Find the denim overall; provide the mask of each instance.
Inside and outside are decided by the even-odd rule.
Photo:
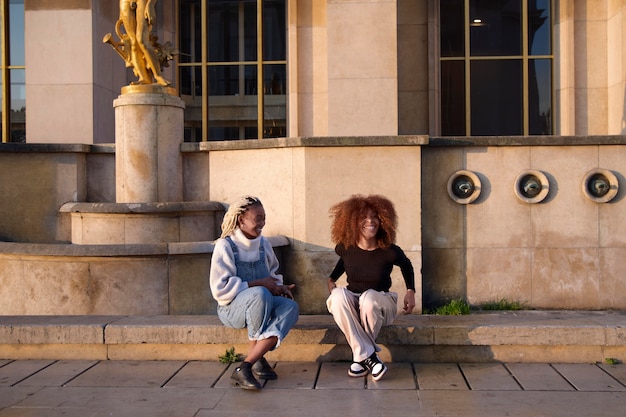
[[[241,291],[227,306],[218,306],[217,312],[218,316],[224,325],[235,328],[242,328],[247,327],[249,340],[262,340],[274,336],[278,338],[276,349],[298,319],[299,311],[298,305],[292,300],[284,297],[272,295],[269,290],[261,286],[254,286]],[[259,253],[259,259],[253,262],[246,262],[240,260],[237,246],[230,237],[226,238],[232,249],[238,277],[249,283],[255,280],[270,276],[266,261],[263,237],[261,239]]]

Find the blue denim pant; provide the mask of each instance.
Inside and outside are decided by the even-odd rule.
[[[235,328],[242,328],[247,327],[249,340],[262,340],[276,335],[278,340],[274,349],[278,347],[299,318],[299,308],[297,302],[284,297],[272,295],[268,289],[260,287],[251,287],[239,293],[229,305],[217,307],[218,316],[224,325]]]

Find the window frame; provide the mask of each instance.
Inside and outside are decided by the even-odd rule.
[[[529,91],[529,64],[533,61],[548,60],[550,67],[550,101],[549,134],[554,134],[555,118],[556,113],[554,108],[555,100],[554,87],[555,73],[554,42],[555,0],[548,0],[550,4],[549,28],[550,34],[550,53],[531,55],[529,49],[528,26],[529,0],[521,0],[521,11],[522,17],[521,24],[521,55],[471,55],[471,47],[470,43],[472,22],[470,22],[470,0],[463,0],[463,11],[464,21],[463,25],[464,49],[462,56],[458,57],[450,57],[441,55],[441,2],[437,0],[435,3],[437,20],[436,45],[434,52],[438,58],[436,71],[438,80],[438,92],[436,102],[438,118],[436,124],[438,132],[443,136],[443,125],[444,113],[442,97],[444,93],[442,63],[447,62],[462,62],[464,69],[463,78],[464,82],[463,101],[464,108],[465,136],[472,137],[472,103],[471,66],[473,62],[496,60],[520,60],[522,76],[521,92],[522,98],[521,108],[522,114],[522,132],[514,136],[531,136],[529,113],[530,108]]]
[[[11,137],[11,90],[12,86],[11,81],[11,71],[20,70],[25,71],[26,65],[12,65],[10,62],[10,13],[9,8],[10,0],[2,0],[0,3],[0,35],[1,39],[0,64],[0,79],[1,85],[0,89],[2,95],[0,111],[2,115],[0,120],[1,126],[2,143],[7,143],[12,142]]]
[[[180,73],[181,69],[188,68],[192,71],[200,70],[201,87],[199,97],[193,90],[191,95],[197,97],[201,100],[200,111],[201,135],[200,141],[205,142],[213,139],[210,134],[210,101],[220,102],[219,95],[210,95],[209,73],[212,68],[235,66],[241,68],[248,66],[254,66],[256,70],[256,121],[257,127],[256,131],[257,140],[263,139],[266,126],[265,113],[266,109],[265,86],[265,68],[274,65],[285,65],[285,75],[288,75],[287,66],[288,60],[286,54],[284,60],[264,60],[264,29],[263,25],[264,21],[263,9],[265,0],[256,0],[256,55],[256,60],[230,61],[219,61],[213,62],[209,61],[208,52],[208,0],[200,0],[200,60],[193,62],[180,62],[179,58],[176,64],[178,91],[181,91],[181,78]],[[178,0],[177,5],[176,23],[177,33],[180,35],[180,0]],[[287,126],[287,100],[288,96],[286,93],[287,81],[285,78],[283,94],[285,98],[285,122]],[[285,0],[285,19],[287,19],[288,0]],[[178,48],[180,50],[181,35],[177,36]],[[287,20],[285,20],[285,33],[287,30]],[[239,128],[247,129],[242,124]],[[197,125],[191,128],[198,129]],[[245,79],[238,82],[245,82]]]

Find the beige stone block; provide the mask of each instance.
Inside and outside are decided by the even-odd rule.
[[[598,204],[599,218],[599,243],[600,247],[626,247],[626,222],[621,221],[623,210],[624,198],[626,187],[626,147],[622,146],[603,146],[599,148],[599,160],[597,168],[606,169],[614,173],[618,179],[620,189],[615,199],[608,203]]]
[[[106,216],[108,215],[85,213],[71,213],[72,223],[72,243],[79,244],[117,244],[125,242],[125,219],[120,217]]]
[[[3,202],[0,206],[0,229],[3,240],[23,242],[51,243],[62,239],[70,241],[69,222],[67,226],[57,211],[60,206],[66,202],[85,195],[84,182],[78,178],[84,179],[85,173],[84,154],[59,153],[47,154],[25,152],[23,153],[9,153],[0,155],[0,174],[7,178],[14,178],[15,180],[5,182],[2,187]],[[65,225],[68,228],[65,236]]]
[[[216,314],[217,304],[211,295],[209,284],[210,256],[204,254],[200,256],[183,256],[170,258],[168,266],[169,272],[169,314],[177,315],[194,314]]]
[[[616,53],[612,51],[622,51],[623,38],[622,33],[623,29],[622,24],[622,15],[617,15],[610,18],[607,23],[607,35],[606,39],[607,47],[607,60],[606,64],[607,74],[607,85],[612,86],[622,81],[624,72],[622,64],[622,53]]]
[[[104,328],[110,323],[121,318],[117,316],[50,316],[43,318],[39,316],[30,316],[0,316],[0,339],[5,343],[30,345],[47,344],[104,344]]]
[[[322,93],[320,94],[299,94],[297,98],[299,107],[298,130],[300,136],[326,136],[328,133],[328,93]]]
[[[169,310],[168,303],[168,276],[167,261],[163,259],[138,258],[134,260],[125,259],[123,263],[113,258],[105,261],[93,261],[89,263],[88,302],[81,308],[75,307],[74,314],[109,314],[113,312],[117,314],[130,315],[167,314]]]
[[[293,2],[297,4],[297,25],[300,27],[322,27],[326,25],[326,2],[315,0],[298,0]]]
[[[399,220],[397,243],[406,251],[418,250],[421,246],[421,238],[419,214],[420,202],[420,148],[399,146],[387,147],[370,146],[372,147],[310,148],[306,150],[307,181],[304,205],[307,214],[319,212],[319,216],[307,217],[307,237],[305,241],[311,244],[333,249],[329,233],[331,221],[327,214],[330,207],[354,194],[382,194],[391,200],[396,208]],[[377,164],[369,170],[370,180],[365,182],[353,174],[362,169],[362,162],[374,154],[378,156]],[[410,179],[406,181],[398,181],[398,177]]]
[[[293,292],[296,301],[299,305],[301,314],[328,314],[326,306],[326,300],[328,296],[327,280],[337,261],[338,257],[333,250],[311,252],[313,251],[300,250],[298,251],[286,251],[285,261],[282,265],[285,282],[293,283],[297,286]],[[345,278],[342,278],[342,284],[345,285]]]
[[[116,138],[116,201],[127,203],[166,202],[181,201],[183,196],[182,177],[182,158],[179,145],[183,142],[183,113],[184,103],[180,98],[164,93],[139,93],[122,94],[115,100]]]
[[[209,157],[208,153],[183,153],[183,184],[184,188],[183,193],[184,201],[209,201],[209,191],[210,187],[209,174]]]
[[[572,8],[574,9],[574,16],[576,20],[589,21],[606,20],[608,11],[607,5],[608,7],[607,1],[585,0],[575,0]]]
[[[582,182],[586,173],[597,166],[598,151],[596,147],[590,146],[580,146],[578,147],[534,147],[531,151],[531,160],[532,168],[543,171],[551,182],[551,192],[543,203],[533,205],[532,210],[530,227],[532,228],[535,247],[558,248],[592,248],[598,246],[598,209],[597,205],[585,197],[582,191]]]
[[[594,309],[600,307],[600,285],[598,248],[546,248],[544,249],[536,249],[533,254],[532,273],[532,305],[539,308],[568,309]]]
[[[620,82],[608,88],[607,107],[607,122],[606,133],[618,135],[625,131],[626,125],[626,121],[624,117],[624,112],[623,107],[625,86],[624,82]]]
[[[25,24],[28,29],[25,51],[29,70],[29,84],[58,84],[62,87],[71,84],[78,84],[89,85],[92,81],[93,55],[92,10],[47,10],[39,12],[26,12],[25,17]],[[54,96],[51,100],[58,104],[60,97],[72,97],[72,101],[81,96],[73,95]],[[67,27],[72,27],[72,36],[67,36]],[[30,110],[30,96],[29,98],[29,112]],[[49,109],[55,106],[51,105]]]
[[[605,16],[604,20],[594,21],[587,21],[583,23],[574,24],[576,29],[582,29],[583,26],[585,31],[586,50],[586,54],[577,54],[577,60],[585,60],[583,68],[576,68],[577,84],[579,81],[583,84],[578,86],[591,89],[607,87],[607,79],[608,71],[607,64],[608,54],[607,35],[608,25]],[[585,77],[580,80],[580,76]]]
[[[329,134],[335,136],[356,136],[397,135],[397,115],[398,111],[397,94],[397,80],[394,76],[390,78],[372,78],[330,79],[329,84],[329,122]]]
[[[212,212],[211,214],[200,214],[196,215],[192,214],[186,215],[181,215],[178,217],[179,225],[180,240],[189,242],[200,241],[208,241],[216,239],[221,234],[221,230],[219,230],[221,222],[217,225]]]
[[[397,0],[398,25],[427,25],[429,13],[428,15],[429,6],[428,2],[409,0]]]
[[[124,344],[204,344],[208,341],[215,343],[238,343],[242,344],[248,342],[246,329],[232,329],[223,325],[217,316],[201,315],[155,315],[150,316],[128,316],[108,325],[105,330],[105,342],[112,345]]]
[[[626,301],[623,295],[626,293],[626,281],[624,278],[624,271],[626,271],[626,248],[621,247],[619,248],[599,248],[599,296],[599,303],[603,308],[626,309]]]
[[[62,262],[54,261],[39,261],[33,259],[29,262],[24,262],[23,281],[14,283],[14,292],[20,300],[23,311],[17,314],[55,315],[78,314],[91,312],[89,308],[92,302],[89,285],[89,263],[79,262],[66,259]],[[54,293],[54,297],[49,296]]]
[[[526,346],[525,347],[500,345],[490,347],[491,361],[519,363],[590,363],[604,361],[603,350],[601,346],[569,346],[565,345],[553,346]]]
[[[379,2],[343,2],[328,3],[327,10],[329,61],[333,63],[329,68],[329,79],[371,78],[378,79],[397,78],[397,39],[396,6],[395,1]]]
[[[125,216],[124,223],[124,242],[128,244],[151,243],[164,243],[176,241],[172,238],[180,236],[179,219],[174,216],[170,217],[166,216],[144,216],[131,215]]]
[[[86,156],[87,182],[86,186],[87,188],[85,201],[97,203],[100,202],[115,202],[115,159],[114,148],[110,147],[111,151],[107,152],[89,154]]]
[[[566,21],[574,19],[574,1],[564,1],[559,3],[559,7],[555,8],[555,12],[556,12],[554,17],[556,22],[560,24]]]
[[[92,143],[94,126],[93,125],[94,114],[93,101],[93,87],[88,84],[34,84],[30,78],[25,90],[29,100],[28,111],[26,115],[28,130],[28,143]],[[59,97],[71,97],[71,99],[59,99]],[[32,124],[30,120],[37,121]]]
[[[529,304],[532,298],[532,282],[531,277],[532,249],[524,248],[469,248],[466,254],[467,301],[473,305],[479,305],[488,302],[495,302],[504,299],[513,302],[519,302],[523,304]]]
[[[608,116],[609,112],[608,105],[608,89],[605,87],[601,88],[586,89],[584,96],[586,108],[587,108],[586,113],[588,118],[587,123],[587,130],[586,134],[591,135],[599,135],[606,134],[609,126],[608,121]]]
[[[439,248],[430,248],[424,247],[423,252],[422,279],[422,287],[424,307],[428,309],[442,305],[453,299],[460,298],[465,299],[467,295],[467,285],[465,277],[466,272],[465,255],[465,250],[460,248],[443,249]]]
[[[532,243],[532,230],[529,226],[531,219],[531,209],[529,205],[522,202],[516,196],[514,191],[516,178],[521,173],[530,168],[530,149],[526,147],[489,147],[466,149],[466,170],[478,173],[482,185],[481,196],[473,203],[467,205],[464,228],[466,233],[465,241],[468,248],[481,247],[529,247]]]
[[[464,246],[466,240],[464,222],[466,207],[455,202],[450,198],[447,192],[447,182],[450,176],[458,170],[465,168],[464,150],[457,148],[424,148],[422,152],[423,156],[421,169],[422,175],[422,236],[424,248],[456,248]]]
[[[398,97],[398,106],[399,112],[398,129],[400,135],[419,134],[427,134],[429,131],[429,104],[428,100],[429,94],[427,91],[420,91],[416,92],[399,92]]]
[[[30,291],[29,284],[29,280],[24,278],[24,262],[7,256],[0,255],[0,300],[2,300],[0,307],[0,315],[17,315],[26,314],[23,303],[25,296],[26,290]]]
[[[398,49],[403,52],[397,57],[398,63],[398,88],[400,92],[415,91],[428,91],[429,86],[428,55],[428,29],[426,25],[402,25],[398,27]]]
[[[41,360],[45,359],[56,360],[105,360],[109,359],[107,346],[103,344],[63,344],[46,344],[28,345],[0,344],[0,357],[9,359],[20,360]]]
[[[266,236],[276,235],[293,236],[293,206],[285,202],[292,201],[294,194],[293,184],[291,180],[294,174],[294,168],[292,164],[291,151],[286,152],[279,149],[252,149],[238,152],[211,152],[210,157],[210,182],[212,186],[210,192],[210,200],[221,202],[228,205],[242,196],[251,194],[260,198],[263,203],[266,213],[266,224],[264,230]],[[271,161],[272,169],[261,169],[267,161]]]

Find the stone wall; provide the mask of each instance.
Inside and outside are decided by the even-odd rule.
[[[626,268],[626,223],[623,219],[626,143],[625,137],[430,138],[416,137],[357,137],[301,138],[182,144],[185,201],[213,201],[227,204],[242,194],[255,194],[263,200],[267,213],[266,236],[284,236],[287,240],[276,245],[287,282],[297,283],[296,296],[305,314],[325,314],[326,279],[337,259],[329,235],[329,206],[353,194],[384,194],[394,202],[399,214],[398,243],[413,261],[417,273],[418,309],[430,308],[458,297],[479,304],[504,298],[542,309],[625,309],[626,281],[621,273]],[[178,242],[132,245],[70,245],[71,229],[70,214],[60,209],[69,202],[110,202],[115,200],[114,155],[112,146],[7,144],[0,147],[0,174],[8,181],[1,182],[0,234],[4,243],[0,251],[0,314],[184,314],[207,314],[213,308],[206,288],[211,242]],[[593,201],[583,190],[584,178],[596,168],[612,173],[620,187],[609,202]],[[450,178],[461,169],[475,174],[482,184],[479,197],[467,205],[451,199],[447,189]],[[519,174],[530,170],[544,173],[550,190],[541,202],[522,201],[514,191]],[[404,292],[399,271],[394,271],[394,290]]]

